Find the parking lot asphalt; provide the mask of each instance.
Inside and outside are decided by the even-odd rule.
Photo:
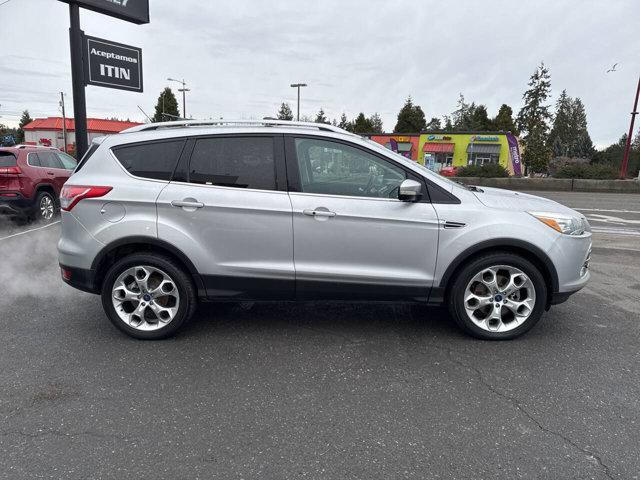
[[[140,342],[122,335],[105,318],[98,297],[76,291],[59,281],[55,248],[60,225],[33,230],[38,226],[0,227],[0,334],[4,343],[0,353],[0,478],[142,478],[201,479],[302,478],[368,479],[410,478],[475,479],[506,478],[582,479],[637,478],[640,473],[640,236],[636,236],[640,214],[640,195],[544,193],[588,214],[595,230],[591,282],[582,292],[548,312],[530,334],[511,342],[483,342],[466,337],[454,327],[443,310],[404,305],[331,303],[289,303],[205,305],[179,337],[159,342]],[[593,214],[615,217],[608,221],[595,221]]]

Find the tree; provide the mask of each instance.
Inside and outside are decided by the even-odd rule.
[[[475,131],[489,131],[494,130],[494,125],[492,121],[488,116],[487,109],[485,105],[479,105],[475,106],[472,102],[470,113],[470,130]]]
[[[343,112],[341,116],[340,114],[340,123],[338,123],[338,127],[339,127],[345,130],[349,130],[350,124],[348,119],[347,121],[347,115]]]
[[[532,75],[528,84],[529,88],[523,95],[524,104],[518,115],[517,122],[519,130],[523,133],[522,142],[525,148],[523,156],[523,162],[526,168],[530,169],[532,173],[543,173],[547,171],[548,163],[551,157],[551,151],[548,147],[548,139],[549,123],[551,116],[547,102],[550,95],[551,84],[548,70],[542,62]]]
[[[518,131],[513,118],[513,111],[511,107],[503,103],[500,108],[497,115],[493,120],[494,129],[498,131],[509,132],[515,135],[518,135]]]
[[[314,122],[317,123],[328,124],[330,123],[327,118],[322,108],[321,108],[317,114],[315,119]]]
[[[627,134],[623,134],[618,141],[602,150],[594,152],[590,163],[594,164],[610,166],[619,171],[622,161],[626,144]],[[631,176],[637,176],[640,169],[640,148],[634,146],[631,150],[629,159],[628,170],[628,174]]]
[[[372,133],[373,127],[371,120],[365,117],[364,113],[361,112],[356,118],[353,123],[351,132],[359,134]]]
[[[159,122],[175,120],[181,118],[177,100],[171,88],[167,87],[160,93],[155,109],[155,113],[151,120],[153,122]]]
[[[17,143],[23,143],[25,139],[25,135],[23,127],[33,121],[29,114],[28,110],[24,110],[19,123],[19,127],[17,131]]]
[[[553,154],[557,157],[561,156],[572,158],[591,158],[594,152],[593,144],[587,129],[587,121],[585,109],[582,101],[578,98],[572,99],[564,89],[556,103],[556,111],[552,127],[549,136],[549,146],[553,149]]]
[[[441,122],[439,118],[435,117],[432,117],[430,121],[425,125],[425,130],[441,130],[442,128]]]
[[[379,134],[383,133],[383,123],[382,119],[378,113],[376,112],[370,117],[369,118],[372,127],[371,129],[371,133],[377,133]]]
[[[414,105],[410,95],[405,102],[398,115],[396,125],[394,129],[394,133],[416,133],[424,130],[426,126],[426,122],[424,113],[421,107],[417,105]]]
[[[278,110],[277,118],[280,120],[286,120],[290,121],[294,119],[293,114],[291,109],[288,103],[283,102],[281,105],[279,112]]]
[[[452,112],[451,117],[452,125],[454,131],[464,131],[471,130],[471,116],[476,107],[474,103],[468,104],[465,100],[464,95],[460,93],[457,105],[457,109]]]

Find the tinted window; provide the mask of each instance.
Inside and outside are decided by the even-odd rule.
[[[194,183],[266,190],[276,190],[275,175],[274,142],[272,137],[234,137],[232,138],[215,138],[201,139],[197,141],[192,155],[189,170],[189,181]]]
[[[114,153],[124,168],[133,175],[141,177],[163,180],[170,180],[182,150],[184,142],[182,139],[178,141],[158,142],[121,147],[114,149]]]
[[[302,191],[310,193],[385,198],[397,198],[399,185],[407,178],[403,169],[374,155],[354,147],[335,142],[316,139],[295,139]]]
[[[28,155],[28,164],[31,166],[37,167],[41,166],[39,158],[37,154],[35,153],[31,153],[29,154]]]
[[[57,152],[58,158],[62,164],[62,166],[68,170],[72,170],[77,167],[76,166],[77,163],[75,157],[74,159],[71,155],[67,155],[66,153],[59,152],[58,154]]]
[[[39,160],[40,166],[48,168],[62,169],[64,168],[62,164],[55,153],[51,151],[41,151],[30,155],[36,155]],[[32,161],[32,165],[34,164]]]
[[[0,167],[5,167],[16,166],[16,158],[12,153],[0,151]]]

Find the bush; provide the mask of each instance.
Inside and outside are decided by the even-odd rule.
[[[459,168],[456,173],[457,176],[462,177],[481,177],[485,178],[508,177],[509,173],[505,168],[498,164],[488,164],[483,166],[475,165],[471,165]]]
[[[611,165],[593,164],[568,164],[560,167],[556,170],[553,176],[556,178],[569,178],[592,179],[614,179],[618,178],[619,173],[617,169]]]

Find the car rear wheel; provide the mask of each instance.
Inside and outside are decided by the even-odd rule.
[[[492,340],[502,340],[516,338],[529,330],[539,321],[546,305],[547,289],[544,279],[539,269],[526,259],[517,255],[505,253],[497,253],[483,256],[465,265],[455,278],[448,295],[449,310],[457,324],[468,333],[478,338]]]
[[[127,256],[113,265],[106,274],[102,289],[102,301],[104,309],[112,323],[122,331],[135,338],[142,339],[161,339],[172,335],[189,320],[195,310],[197,301],[194,287],[188,274],[176,263],[168,257],[144,253]]]
[[[46,223],[50,223],[53,219],[56,213],[57,208],[55,200],[53,196],[48,192],[40,192],[37,197],[34,208],[33,216],[37,222],[38,221]]]

